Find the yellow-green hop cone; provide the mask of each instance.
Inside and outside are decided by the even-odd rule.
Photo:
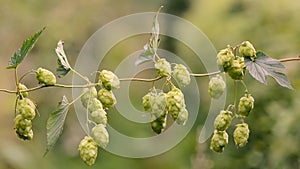
[[[214,126],[216,130],[220,131],[224,131],[230,126],[232,119],[232,112],[230,111],[224,111],[222,110],[218,116],[216,118],[214,122]]]
[[[188,119],[188,112],[186,108],[183,108],[179,114],[177,120],[176,118],[176,123],[180,125],[185,125]]]
[[[185,109],[184,96],[180,89],[173,87],[173,89],[167,93],[166,98],[166,103],[168,112],[175,121],[177,119],[179,114],[184,107]]]
[[[254,107],[254,98],[249,94],[244,94],[246,95],[242,97],[239,102],[238,107],[238,113],[243,116],[247,117],[251,111]]]
[[[32,121],[24,118],[21,114],[17,115],[14,119],[14,128],[19,138],[20,138],[24,140],[31,140],[33,137],[32,125]]]
[[[233,49],[227,48],[222,50],[217,54],[217,62],[218,66],[224,70],[226,73],[227,71],[231,66],[231,64],[235,57],[232,50]]]
[[[36,76],[39,82],[39,83],[47,85],[52,85],[56,84],[56,78],[54,74],[50,71],[46,69],[40,68],[39,67],[36,73]]]
[[[105,125],[101,124],[99,124],[94,127],[93,128],[91,132],[91,135],[93,139],[101,148],[105,148],[109,142],[109,135],[105,127]]]
[[[151,109],[150,97],[152,97],[151,94],[153,93],[150,92],[148,93],[147,94],[143,96],[142,101],[143,107],[145,111],[150,111]]]
[[[120,87],[120,82],[118,78],[113,72],[107,70],[103,70],[100,72],[99,81],[99,82],[102,86],[103,87],[108,90],[117,89]]]
[[[239,48],[239,53],[244,57],[248,57],[253,61],[255,60],[256,56],[256,51],[253,45],[248,41],[244,41]]]
[[[242,147],[246,145],[248,141],[250,131],[247,124],[245,123],[241,123],[243,124],[238,124],[236,125],[236,129],[234,131],[233,135],[235,143],[238,147]]]
[[[216,152],[221,153],[223,152],[225,147],[227,146],[228,142],[228,133],[227,135],[226,131],[219,131],[215,130],[213,136],[211,140],[210,149]]]
[[[101,102],[104,107],[108,108],[112,108],[116,103],[116,99],[112,91],[110,90],[104,89],[100,89],[102,90],[99,90],[98,94],[98,98]]]
[[[175,79],[176,79],[178,83],[184,86],[189,85],[191,80],[190,75],[190,74],[185,66],[181,64],[176,64],[173,70],[173,75]]]
[[[153,131],[157,134],[158,134],[162,133],[165,129],[166,127],[166,123],[167,119],[166,121],[167,116],[165,112],[161,115],[161,116],[157,118],[152,116],[153,119],[155,119],[151,121],[151,127]]]
[[[208,91],[211,97],[215,99],[221,98],[220,97],[223,93],[225,89],[226,85],[222,77],[218,75],[216,76],[211,78],[208,85]]]
[[[30,120],[34,119],[35,115],[36,115],[35,110],[36,106],[34,104],[31,100],[27,98],[22,98],[24,99],[19,99],[17,103],[16,110],[17,113],[22,115],[24,119],[26,119]]]
[[[244,58],[242,57],[238,57],[237,59],[233,60],[231,66],[228,71],[228,75],[234,80],[242,80],[245,74],[245,67]]]
[[[151,108],[151,112],[150,110],[151,115],[154,115],[152,116],[158,117],[162,116],[166,108],[166,94],[162,92],[155,92],[154,94],[154,91],[151,95],[150,100]]]
[[[79,149],[81,159],[88,165],[90,166],[94,164],[98,154],[98,146],[96,142],[90,137],[89,136],[85,136],[81,141],[79,144],[78,151]]]
[[[94,112],[90,113],[91,120],[96,123],[98,124],[102,124],[106,126],[107,122],[107,118],[105,110],[101,109],[100,110],[92,111]]]
[[[25,84],[20,83],[19,82],[18,88],[20,91],[27,90],[29,89],[24,85]],[[22,97],[26,98],[27,96],[28,98],[28,92],[21,92]]]
[[[96,98],[93,98],[89,100],[87,108],[89,112],[92,112],[103,109],[102,103]]]
[[[163,76],[170,76],[171,72],[171,67],[170,63],[163,58],[164,59],[159,59],[155,64],[156,72],[157,70],[158,75]]]
[[[97,96],[97,91],[95,87],[90,87],[92,88],[84,88],[82,91],[83,95],[81,96],[81,100],[82,104],[86,109],[87,107],[87,105],[90,100],[90,99],[98,97]]]

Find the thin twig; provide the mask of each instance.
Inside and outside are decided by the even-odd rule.
[[[162,76],[158,76],[158,77],[150,79],[136,78],[123,78],[118,80],[123,81],[136,81],[149,82],[153,82],[158,80],[164,77]]]
[[[280,62],[284,62],[295,61],[300,61],[300,55],[297,57],[289,58],[279,59]]]
[[[202,77],[214,75],[222,73],[220,72],[222,71],[218,71],[209,73],[201,74],[197,74],[191,73],[190,76],[198,77]]]

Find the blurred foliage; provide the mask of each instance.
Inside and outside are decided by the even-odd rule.
[[[1,59],[0,66],[0,87],[13,89],[13,73],[5,68],[10,57],[20,45],[24,39],[44,26],[48,26],[35,47],[20,67],[20,72],[42,66],[54,71],[56,67],[56,58],[54,49],[58,40],[64,39],[66,43],[65,47],[71,66],[75,63],[77,55],[87,39],[99,28],[112,20],[125,15],[140,12],[156,11],[161,5],[165,6],[164,12],[178,15],[192,22],[206,34],[218,50],[226,47],[227,44],[237,44],[245,40],[251,41],[257,49],[262,49],[270,56],[275,58],[294,57],[299,55],[300,43],[300,3],[292,0],[263,1],[255,0],[242,0],[238,1],[228,0],[213,1],[197,0],[183,0],[149,1],[131,0],[119,1],[99,0],[83,1],[59,0],[46,1],[30,0],[18,1],[0,0],[0,34],[1,40],[0,55]],[[73,110],[69,113],[63,135],[52,151],[46,157],[42,157],[45,147],[46,132],[45,128],[48,115],[54,109],[64,93],[71,98],[71,91],[63,89],[47,89],[30,93],[30,97],[37,103],[40,116],[34,120],[34,126],[35,138],[30,142],[24,142],[17,139],[13,130],[13,118],[14,96],[0,92],[1,111],[0,126],[0,169],[14,169],[93,168],[132,168],[155,168],[159,169],[170,168],[178,169],[189,168],[247,168],[256,169],[260,168],[289,169],[300,168],[300,132],[299,128],[300,112],[300,88],[299,63],[284,63],[288,68],[286,72],[295,90],[288,90],[281,87],[269,78],[269,86],[265,86],[255,81],[248,75],[245,80],[251,93],[255,99],[255,109],[247,120],[250,130],[250,140],[247,146],[238,150],[234,145],[232,135],[230,135],[230,143],[223,154],[217,154],[209,150],[209,141],[204,144],[197,144],[198,127],[203,123],[209,106],[209,97],[207,93],[208,78],[198,79],[199,87],[201,91],[201,103],[197,124],[184,140],[173,149],[156,157],[141,159],[130,159],[117,156],[101,150],[95,166],[89,168],[81,161],[77,151],[77,145],[84,134]],[[140,36],[135,40],[124,41],[129,43],[121,43],[107,54],[115,60],[108,59],[103,62],[104,67],[115,67],[122,58],[135,51],[141,49],[149,36]],[[191,63],[192,70],[196,72],[205,72],[202,66],[197,65],[191,60],[193,53],[188,48],[172,39],[167,40],[161,39],[162,46],[187,58],[187,63]],[[228,80],[228,102],[232,101],[232,83]],[[29,87],[36,85],[33,77],[25,78],[25,82]],[[131,130],[132,126],[122,125],[123,130],[131,134],[136,135],[135,131]],[[69,83],[72,76],[68,76],[59,81],[63,83]],[[49,91],[56,94],[49,97]],[[141,97],[145,91],[136,94]],[[240,96],[243,94],[241,86]],[[116,120],[113,124],[119,125]],[[234,128],[230,128],[230,134]]]

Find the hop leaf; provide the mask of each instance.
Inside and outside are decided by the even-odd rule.
[[[54,74],[50,71],[46,69],[40,68],[39,67],[36,73],[36,76],[39,82],[39,83],[44,84],[48,86],[56,84],[56,78]]]
[[[106,89],[108,90],[117,89],[119,88],[120,82],[118,78],[113,72],[106,70],[102,70],[100,73],[99,79],[99,83]]]
[[[228,133],[227,135],[226,131],[219,131],[215,130],[213,136],[211,140],[210,149],[216,152],[221,153],[223,152],[225,147],[227,146],[228,142]]]
[[[171,67],[170,63],[163,58],[164,59],[159,59],[155,64],[156,72],[157,70],[158,75],[163,76],[170,76],[171,72]]]
[[[215,99],[221,98],[220,97],[223,93],[225,89],[226,85],[222,77],[218,75],[216,76],[211,78],[208,85],[208,91],[211,97]]]
[[[232,118],[232,112],[230,111],[224,111],[222,110],[218,116],[216,118],[214,122],[214,126],[217,131],[224,131],[230,126]]]
[[[109,135],[104,125],[100,124],[99,124],[94,127],[93,128],[91,134],[91,136],[96,143],[102,148],[105,148],[109,142]]]
[[[244,94],[246,95],[241,98],[240,99],[238,106],[238,111],[240,115],[244,116],[248,116],[251,111],[254,107],[254,98],[249,94]]]
[[[190,74],[185,66],[181,64],[176,64],[174,68],[173,73],[174,77],[179,83],[180,84],[184,86],[189,85],[191,80],[190,75]]]
[[[242,147],[246,145],[248,141],[250,131],[248,127],[248,124],[244,123],[240,124],[235,125],[237,126],[235,130],[234,131],[233,135],[235,143],[238,147]]]
[[[98,151],[98,147],[96,143],[91,137],[87,136],[85,136],[85,138],[80,141],[78,149],[79,150],[81,159],[88,165],[90,166],[94,164],[97,157]]]
[[[24,41],[20,49],[17,50],[11,58],[10,57],[9,66],[6,68],[9,69],[15,69],[24,59],[34,46],[37,41],[39,37],[45,29],[45,26],[44,28],[37,32],[28,39]]]

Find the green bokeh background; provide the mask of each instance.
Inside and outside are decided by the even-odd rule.
[[[197,143],[198,134],[207,112],[210,101],[206,92],[208,78],[197,79],[201,93],[201,105],[196,125],[183,141],[171,150],[163,154],[152,158],[138,159],[123,158],[100,149],[97,163],[91,167],[86,166],[80,159],[77,150],[78,143],[85,135],[78,122],[73,109],[68,114],[63,134],[54,148],[46,157],[42,156],[45,150],[46,138],[45,126],[48,115],[56,106],[62,95],[66,94],[71,99],[71,90],[65,89],[47,89],[30,93],[30,97],[37,103],[39,114],[34,121],[34,139],[28,143],[18,139],[13,130],[14,95],[0,93],[1,114],[0,121],[0,169],[61,169],[70,168],[74,169],[95,168],[113,169],[117,168],[130,169],[150,168],[163,169],[169,168],[176,169],[188,169],[192,168],[203,169],[213,168],[218,169],[257,169],[295,169],[300,168],[300,98],[299,94],[300,88],[299,62],[284,63],[288,68],[285,72],[288,76],[295,90],[289,90],[281,87],[275,83],[273,79],[269,78],[267,87],[255,81],[248,75],[244,78],[249,90],[255,98],[255,109],[247,120],[251,131],[249,142],[246,147],[239,149],[235,148],[232,138],[233,127],[229,128],[230,138],[229,145],[223,154],[217,154],[209,150],[209,141],[202,144]],[[65,49],[69,57],[70,62],[73,66],[81,48],[89,37],[102,26],[119,17],[139,12],[155,12],[161,5],[165,6],[163,12],[174,14],[190,21],[205,33],[218,50],[224,48],[229,44],[235,45],[244,40],[251,40],[257,49],[262,49],[270,56],[278,58],[294,57],[300,55],[300,2],[293,0],[266,0],[262,1],[256,0],[221,0],[217,1],[199,0],[158,0],[154,1],[138,0],[111,1],[107,0],[74,1],[68,0],[53,0],[49,1],[35,0],[0,0],[0,58],[0,88],[14,89],[13,72],[5,69],[10,57],[26,38],[44,26],[48,27],[30,54],[19,68],[20,73],[41,66],[54,71],[56,67],[56,58],[54,50],[58,40],[62,39],[66,42]],[[103,62],[104,67],[115,67],[122,58],[135,51],[141,49],[149,36],[142,36],[130,39],[119,44],[109,53],[110,57]],[[184,59],[189,58],[193,53],[180,43],[162,36],[161,47],[176,53]],[[25,84],[31,87],[37,85],[35,78],[31,76],[25,79]],[[232,83],[228,78],[228,103],[232,102]],[[194,72],[205,72],[201,65],[194,65],[189,61]],[[128,122],[121,127],[129,133],[136,134]],[[59,80],[60,83],[71,83],[71,75]],[[243,89],[240,85],[239,95],[242,95]],[[137,95],[141,96],[146,91],[141,91]],[[117,118],[111,121],[117,123]],[[139,101],[133,96],[133,100]]]

